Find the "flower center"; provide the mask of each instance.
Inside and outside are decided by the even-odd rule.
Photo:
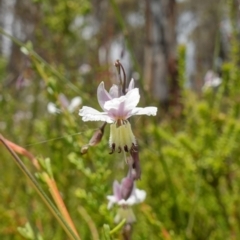
[[[117,148],[120,153],[123,149],[125,152],[129,152],[135,145],[136,147],[136,140],[131,128],[131,124],[126,120],[117,120],[117,121],[110,125],[110,137],[109,142],[111,150],[112,149],[111,153],[113,153]]]

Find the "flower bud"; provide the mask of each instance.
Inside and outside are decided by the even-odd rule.
[[[95,131],[93,135],[88,144],[84,145],[81,149],[81,153],[84,154],[86,154],[88,150],[88,149],[90,146],[94,146],[98,144],[101,140],[104,133],[104,129],[106,125],[106,123],[105,123],[96,131]]]
[[[90,146],[94,146],[98,144],[101,140],[103,135],[103,132],[99,129],[96,131],[95,132],[90,140],[88,145]]]

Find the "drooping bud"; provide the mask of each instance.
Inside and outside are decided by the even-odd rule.
[[[103,135],[103,132],[99,129],[96,131],[95,131],[93,135],[88,144],[90,146],[94,146],[98,144],[101,140]]]
[[[82,154],[86,154],[88,150],[88,149],[90,146],[94,146],[98,144],[101,140],[104,133],[104,129],[106,125],[106,121],[99,129],[95,131],[93,135],[88,144],[84,145],[81,149],[81,152]]]

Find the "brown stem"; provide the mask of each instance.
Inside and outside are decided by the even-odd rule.
[[[29,159],[36,168],[38,170],[40,170],[40,166],[37,160],[34,156],[33,154],[32,154],[22,147],[21,147],[18,145],[4,138],[5,143],[15,152],[25,156]]]

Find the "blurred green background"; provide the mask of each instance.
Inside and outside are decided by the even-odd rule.
[[[240,239],[240,146],[240,67],[239,2],[235,0],[218,1],[192,0],[130,0],[61,0],[57,1],[35,0],[26,0],[18,1],[0,0],[1,11],[0,20],[0,133],[6,138],[27,149],[39,159],[50,158],[53,174],[65,203],[82,239],[93,239],[90,226],[95,226],[100,237],[104,223],[108,224],[112,229],[115,225],[113,221],[117,209],[108,210],[106,196],[112,194],[112,184],[115,179],[119,180],[126,175],[127,168],[122,168],[123,159],[121,154],[110,155],[108,146],[109,126],[107,126],[103,141],[97,146],[89,149],[86,155],[81,155],[81,147],[88,142],[94,132],[102,123],[83,122],[77,113],[83,104],[100,110],[97,100],[96,92],[98,84],[103,81],[108,89],[116,77],[115,61],[119,59],[125,68],[128,80],[134,78],[141,93],[140,107],[157,105],[159,114],[155,117],[142,116],[132,118],[132,127],[139,144],[142,178],[136,185],[147,192],[147,197],[144,203],[133,207],[138,221],[134,224],[133,239],[139,240],[148,239],[194,239],[198,240],[213,239]],[[1,158],[0,177],[0,239],[12,240],[23,239],[16,227],[23,227],[28,221],[36,235],[40,234],[43,239],[68,239],[62,228],[45,206],[4,146],[0,145]],[[75,96],[81,97],[82,103],[73,110],[62,100],[63,93],[70,103]],[[36,171],[28,159],[20,156],[33,175]],[[113,239],[121,239],[121,233],[113,235]],[[44,183],[38,180],[47,193],[48,189]]]

